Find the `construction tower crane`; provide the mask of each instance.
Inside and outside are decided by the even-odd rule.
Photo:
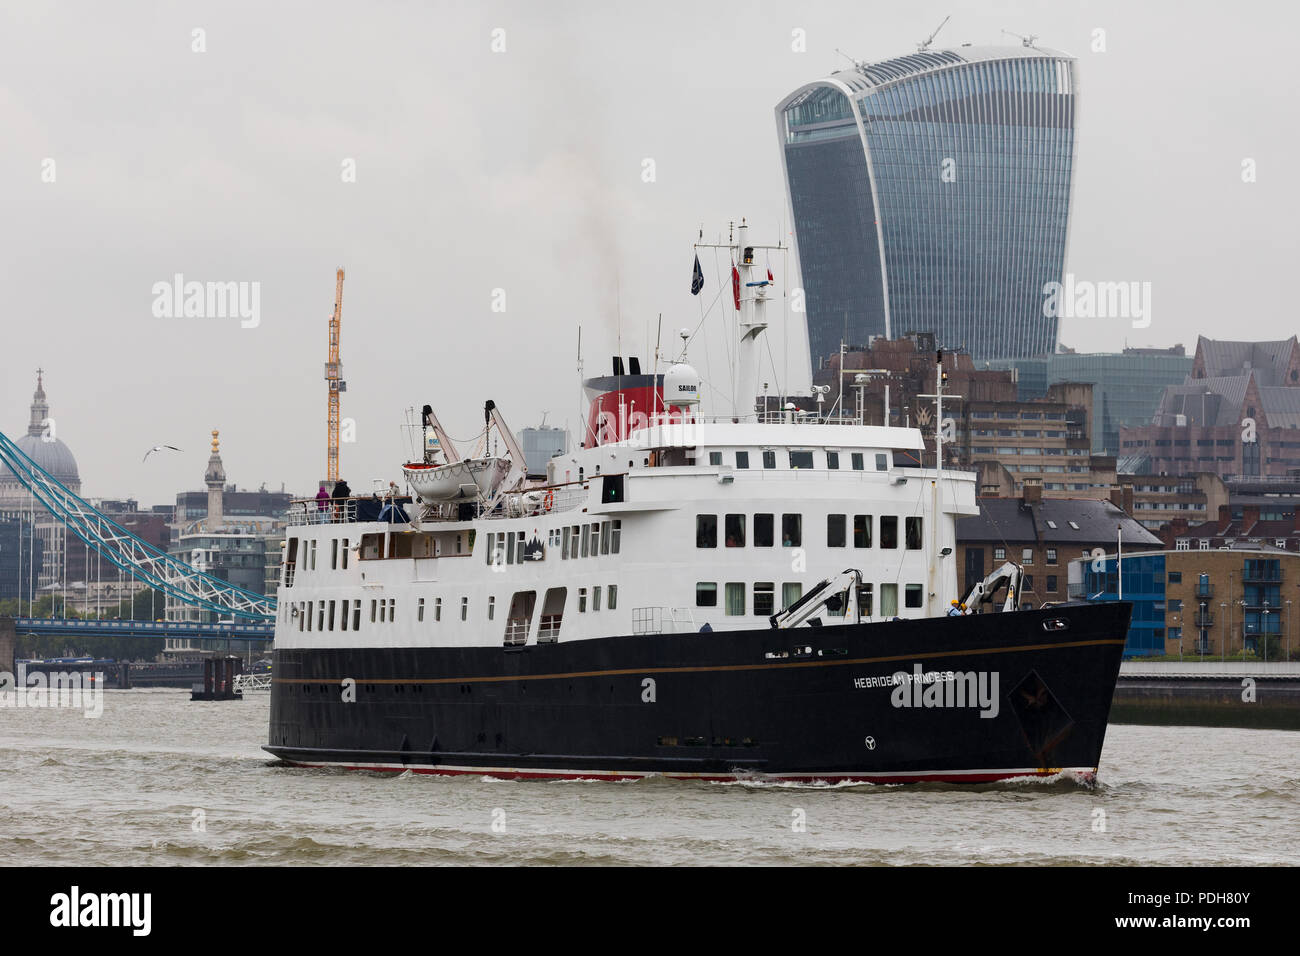
[[[950,15],[945,17],[936,29],[924,40],[917,44],[917,48],[918,52],[925,52],[933,42],[937,35],[943,27],[950,19]]]
[[[328,393],[327,481],[333,483],[338,481],[340,476],[339,459],[340,393],[346,390],[346,383],[343,379],[339,351],[344,274],[344,268],[337,269],[335,305],[329,324],[329,353],[324,376],[327,382]]]

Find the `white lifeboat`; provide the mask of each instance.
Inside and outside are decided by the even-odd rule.
[[[476,459],[464,459],[456,462],[439,464],[416,462],[403,465],[403,473],[415,496],[425,504],[461,499],[474,499],[492,494],[509,467],[508,459],[487,457]]]

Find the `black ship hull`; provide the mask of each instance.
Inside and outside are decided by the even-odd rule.
[[[624,636],[512,648],[275,649],[268,751],[292,765],[506,777],[621,778],[653,775],[714,780],[744,778],[898,783],[923,781],[982,782],[1066,772],[1090,779],[1098,767],[1132,606],[1114,603],[1065,605],[1033,611],[828,627]]]

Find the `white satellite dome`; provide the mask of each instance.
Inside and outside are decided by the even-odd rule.
[[[690,364],[679,362],[670,367],[664,374],[663,389],[663,402],[667,407],[696,405],[699,403],[700,375]]]

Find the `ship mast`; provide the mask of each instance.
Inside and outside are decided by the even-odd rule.
[[[942,349],[936,349],[935,393],[931,395],[919,395],[918,398],[929,398],[935,400],[935,476],[932,482],[932,501],[927,595],[929,616],[936,616],[946,613],[949,601],[945,585],[946,577],[938,572],[938,563],[941,558],[952,554],[952,549],[945,545],[948,555],[940,554],[940,547],[946,539],[946,535],[940,539],[940,525],[945,521],[942,509],[943,453],[943,404],[946,375],[944,371]],[[951,396],[957,400],[963,396]]]
[[[759,338],[768,326],[766,312],[773,281],[765,277],[755,278],[755,254],[756,249],[783,250],[783,245],[754,245],[749,242],[747,221],[742,218],[741,224],[735,228],[727,244],[696,243],[692,248],[728,249],[732,260],[733,303],[739,311],[736,373],[732,385],[733,417],[739,421],[756,421],[755,400],[759,392]]]

